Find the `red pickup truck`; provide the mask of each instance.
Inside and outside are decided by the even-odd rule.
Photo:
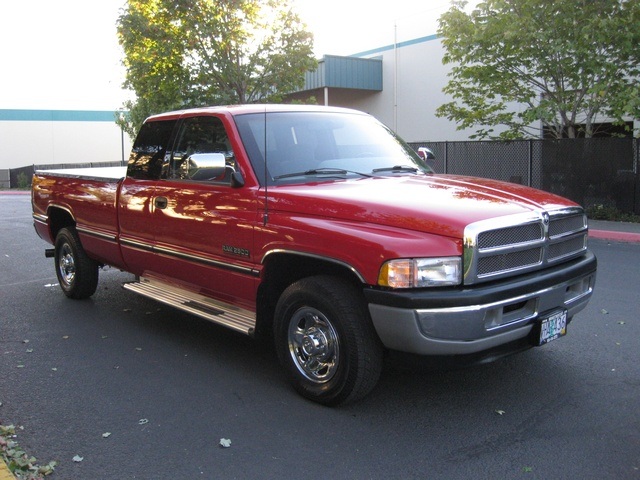
[[[527,187],[485,179],[434,174],[424,160],[391,131],[370,116],[357,111],[327,107],[259,105],[184,110],[149,117],[139,132],[126,168],[36,171],[32,186],[33,218],[37,234],[55,247],[45,252],[54,259],[61,290],[70,298],[83,299],[96,292],[99,269],[107,264],[136,275],[123,287],[249,335],[269,333],[292,385],[305,397],[330,406],[356,400],[369,393],[379,379],[385,348],[422,355],[486,359],[548,342],[565,334],[568,322],[587,305],[596,279],[596,258],[587,248],[587,220],[581,207],[566,199]]]

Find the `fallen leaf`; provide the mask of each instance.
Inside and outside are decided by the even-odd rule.
[[[143,425],[148,423],[149,421],[149,420],[145,418],[138,420],[139,425]]]
[[[136,347],[135,350],[138,351],[142,351],[142,348],[138,347]]]
[[[51,474],[54,470],[58,463],[54,461],[50,461],[47,465],[42,466],[38,469],[38,473],[44,476],[47,476]]]
[[[231,445],[231,439],[221,438],[219,444],[221,447],[225,448],[229,448]]]
[[[617,323],[620,325],[625,325],[625,322],[623,321],[618,321]]]
[[[609,313],[607,310],[603,309],[602,308],[601,313],[606,315],[607,314]]]
[[[26,353],[33,353],[34,350],[32,349],[28,349],[27,348]]]
[[[69,337],[70,336],[66,335],[61,338],[65,339],[69,339]]]
[[[111,432],[106,432],[102,434],[103,439],[104,438],[107,438],[111,436]]]
[[[72,460],[77,463],[82,462],[84,458],[78,455],[75,455]]]
[[[496,413],[501,416],[505,414],[506,412],[503,410],[495,410],[495,414]]]
[[[25,344],[29,343],[29,340],[26,339],[21,342]]]
[[[123,312],[131,312],[131,309],[129,308],[125,308],[124,307]]]
[[[15,426],[13,425],[0,425],[0,434],[5,435],[14,435],[15,433]]]

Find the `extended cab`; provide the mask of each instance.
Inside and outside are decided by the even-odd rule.
[[[204,108],[167,113],[148,118],[135,141],[127,168],[39,171],[34,174],[32,196],[34,225],[39,236],[55,246],[46,253],[54,258],[59,283],[67,297],[82,299],[96,291],[100,266],[109,265],[136,275],[123,287],[249,335],[271,333],[280,360],[295,388],[306,397],[329,406],[359,399],[374,387],[380,374],[384,348],[423,355],[491,357],[548,342],[562,336],[575,314],[587,306],[596,278],[596,258],[587,248],[587,220],[581,207],[561,197],[519,185],[482,179],[434,174],[422,158],[376,119],[357,111],[327,107],[258,105]]]

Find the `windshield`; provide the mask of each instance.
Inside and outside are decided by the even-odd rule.
[[[247,114],[234,117],[254,170],[262,183],[266,180],[269,185],[310,182],[320,180],[354,178],[389,175],[411,175],[433,173],[420,157],[403,141],[386,127],[371,116],[353,113],[317,112],[278,112],[262,114]]]

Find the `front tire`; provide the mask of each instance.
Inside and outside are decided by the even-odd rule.
[[[67,227],[60,230],[56,237],[55,246],[55,260],[56,272],[59,284],[67,297],[74,299],[83,299],[88,298],[96,292],[98,281],[98,270],[99,266],[96,261],[88,257],[82,246],[76,230],[72,227]]]
[[[382,366],[382,345],[371,322],[364,299],[358,289],[348,282],[336,277],[318,276],[301,279],[290,286],[280,296],[275,312],[274,335],[279,360],[285,368],[292,385],[302,396],[319,403],[332,406],[357,401],[369,393],[375,386],[379,378]]]

